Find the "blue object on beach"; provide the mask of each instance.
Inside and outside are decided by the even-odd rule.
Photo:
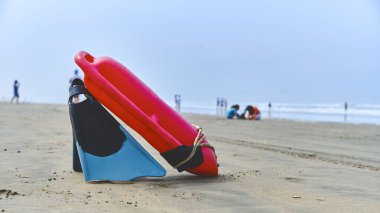
[[[235,117],[239,117],[239,114],[238,114],[236,109],[235,108],[231,108],[233,109],[228,110],[226,114],[226,118],[229,119],[233,119]]]
[[[121,125],[120,128],[126,136],[126,139],[123,143],[120,150],[111,156],[103,157],[96,156],[86,152],[80,147],[79,143],[76,143],[78,152],[84,175],[85,181],[89,182],[106,180],[111,181],[125,181],[132,180],[139,177],[149,176],[154,177],[166,176],[166,170],[135,140]]]
[[[100,181],[113,181],[117,182],[133,180],[133,179],[146,176],[155,177],[160,177],[166,175],[166,171],[116,120],[86,89],[82,81],[77,79],[72,82],[70,89],[69,109],[74,138],[74,170],[77,164],[78,169],[83,171],[85,181],[89,182]],[[73,103],[74,98],[78,99],[79,94],[86,95],[86,100],[77,103]],[[79,157],[80,167],[78,167],[78,159],[75,157]],[[79,156],[75,156],[76,152]]]

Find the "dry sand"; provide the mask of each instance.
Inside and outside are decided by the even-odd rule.
[[[61,105],[12,105],[0,103],[0,212],[126,212],[130,211],[145,212],[198,212],[203,209],[209,212],[380,212],[380,126],[321,123],[307,123],[275,120],[253,121],[226,120],[211,116],[183,115],[190,121],[203,127],[210,143],[215,146],[220,164],[220,176],[216,178],[204,178],[185,173],[179,173],[168,165],[144,140],[143,144],[168,171],[167,176],[162,178],[145,178],[126,184],[114,184],[108,183],[94,184],[84,183],[82,174],[71,170],[72,135],[67,106]],[[140,141],[141,137],[135,136]]]

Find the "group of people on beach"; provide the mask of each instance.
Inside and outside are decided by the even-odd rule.
[[[245,108],[244,112],[240,114],[238,112],[240,108],[241,107],[237,104],[233,105],[232,105],[228,111],[227,110],[226,117],[227,119],[231,119],[235,118],[240,119],[257,120],[261,120],[261,113],[259,109],[255,106],[249,105]]]
[[[217,114],[226,112],[226,118],[229,119],[233,119],[235,118],[240,119],[257,120],[261,120],[261,111],[256,106],[248,105],[243,112],[244,113],[239,114],[238,112],[240,108],[239,104],[232,105],[228,111],[226,110],[227,108],[227,99],[219,97],[217,99]],[[13,96],[10,102],[11,104],[14,100],[18,105],[19,101],[19,92],[20,82],[16,79],[13,84]],[[175,101],[175,108],[177,112],[180,112],[181,106],[181,95],[176,93],[174,97]],[[74,74],[72,78],[70,78],[69,83],[71,84],[72,81],[76,79],[82,79],[79,75],[78,69],[74,69]],[[268,115],[270,118],[271,107],[272,109],[272,104],[270,101],[268,104]],[[348,104],[346,101],[344,104],[345,115],[346,115],[348,108]],[[77,99],[79,97],[73,97]],[[225,110],[224,112],[222,111]]]

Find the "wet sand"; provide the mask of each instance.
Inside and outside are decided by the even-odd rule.
[[[215,146],[220,164],[220,176],[216,178],[204,178],[185,173],[179,173],[161,158],[159,154],[137,135],[135,136],[168,171],[167,177],[158,178],[143,178],[129,183],[119,184],[106,183],[90,184],[84,182],[82,174],[71,170],[72,136],[67,105],[11,105],[0,102],[0,212],[126,212],[130,211],[145,212],[198,212],[203,209],[209,212],[380,212],[380,126],[325,123],[307,123],[279,120],[248,121],[228,120],[214,117],[188,114],[183,116],[193,123],[202,126],[210,143]]]

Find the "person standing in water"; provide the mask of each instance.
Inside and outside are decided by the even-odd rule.
[[[18,90],[20,86],[20,83],[16,80],[15,79],[13,86],[14,95],[13,96],[11,100],[11,103],[13,103],[13,100],[16,99],[16,104],[20,103],[19,102],[19,94]]]
[[[270,101],[268,104],[268,118],[272,117],[271,116],[271,112],[272,104]]]
[[[217,102],[216,107],[217,105],[216,112],[217,117],[219,114],[220,109],[219,111],[220,107],[220,99],[221,98],[217,97],[217,101],[216,104]]]
[[[347,120],[347,116],[348,104],[346,101],[344,104],[345,113],[344,114],[344,122],[348,121]]]
[[[178,94],[178,112],[182,111],[181,110],[181,96],[182,95]]]
[[[175,94],[174,99],[175,97],[175,108],[177,112],[180,112],[181,99],[181,95],[179,94]]]

